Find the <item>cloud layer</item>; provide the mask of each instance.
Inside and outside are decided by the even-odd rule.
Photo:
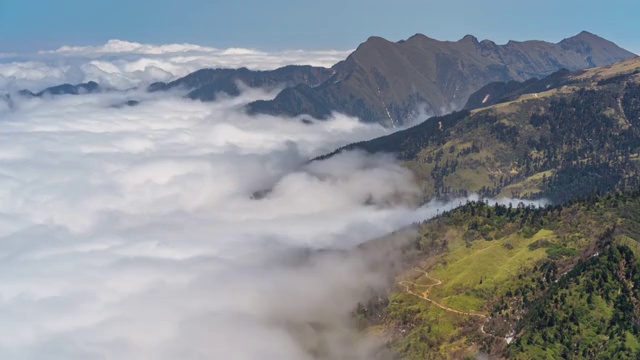
[[[354,332],[348,315],[357,301],[363,301],[386,286],[385,264],[391,255],[349,251],[357,245],[433,216],[464,201],[432,203],[416,208],[420,193],[411,173],[388,156],[350,152],[310,164],[307,160],[349,143],[384,135],[390,130],[335,113],[327,122],[246,114],[242,107],[253,100],[273,98],[277,93],[245,88],[242,96],[205,103],[191,101],[171,92],[150,94],[140,90],[42,98],[13,98],[11,106],[0,98],[0,358],[21,360],[58,359],[186,360],[195,359],[369,359],[380,350],[377,342]],[[0,88],[94,80],[121,87],[174,77],[204,66],[234,66],[240,62],[266,68],[293,62],[327,61],[327,65],[342,56],[339,52],[266,54],[237,49],[223,51],[190,45],[151,46],[112,41],[103,47],[65,47],[26,59],[6,55],[0,62]],[[126,106],[128,100],[140,100],[138,106]]]
[[[323,51],[308,51],[296,50],[272,52],[238,48],[220,49],[189,44],[149,45],[116,40],[112,40],[101,46],[72,47],[66,46],[50,51],[42,51],[35,54],[0,54],[0,90],[13,91],[27,88],[35,91],[63,83],[77,83],[95,81],[105,86],[124,89],[147,84],[156,81],[169,81],[203,68],[234,68],[245,67],[258,70],[267,70],[293,64],[304,64],[328,67],[346,58],[350,51],[327,50]]]
[[[353,335],[347,315],[355,303],[381,284],[382,276],[363,259],[339,252],[428,216],[435,208],[416,210],[410,205],[419,192],[410,173],[388,157],[349,153],[309,165],[305,160],[347,143],[387,133],[381,126],[364,124],[339,114],[328,121],[308,124],[298,120],[244,114],[240,107],[247,102],[276,95],[248,89],[241,97],[205,104],[169,94],[118,93],[17,100],[13,109],[0,109],[0,330],[0,358],[15,359],[264,359],[306,359],[314,352],[328,358],[369,358],[372,349],[370,341]],[[316,249],[331,250],[343,255],[308,257]],[[134,97],[142,102],[136,107],[113,107]]]

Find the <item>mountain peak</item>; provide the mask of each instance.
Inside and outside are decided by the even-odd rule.
[[[596,56],[608,60],[605,62],[612,63],[624,59],[634,57],[636,55],[626,50],[621,48],[612,42],[599,36],[586,31],[583,31],[576,35],[562,40],[559,44],[563,49],[575,51],[580,54],[587,57],[587,59],[592,59]],[[589,67],[595,67],[603,64],[589,61]]]
[[[378,36],[370,36],[364,43],[376,44],[381,43],[387,43],[390,42],[386,39],[382,37]]]
[[[593,37],[600,38],[600,37],[592,33],[585,30],[584,30],[574,37]]]
[[[429,40],[436,41],[436,40],[425,35],[421,33],[416,33],[407,39],[407,41],[427,40]]]
[[[378,49],[393,43],[386,39],[382,37],[378,36],[370,36],[366,41],[360,44],[356,50],[356,54],[358,50],[363,51],[363,49]]]
[[[583,41],[606,41],[606,40],[599,36],[590,32],[589,32],[585,30],[582,31],[576,35],[562,40],[561,43],[563,42],[576,41],[574,40]]]
[[[478,39],[475,36],[468,34],[466,35],[457,42],[466,42],[479,43]]]

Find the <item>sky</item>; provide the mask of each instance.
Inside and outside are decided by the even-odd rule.
[[[456,40],[467,34],[501,43],[511,40],[541,39],[555,42],[586,30],[607,38],[636,53],[640,52],[640,22],[636,21],[640,9],[640,2],[633,0],[613,0],[605,2],[593,0],[531,1],[488,0],[483,2],[475,0],[398,0],[393,2],[380,0],[327,0],[321,1],[275,0],[270,1],[256,0],[229,1],[211,0],[122,0],[100,1],[72,0],[0,0],[0,52],[16,52],[54,48],[61,45],[89,45],[102,44],[111,39],[117,39],[155,44],[168,43],[191,43],[219,47],[240,47],[270,50],[294,49],[352,49],[371,35],[383,36],[391,40],[400,40],[419,32],[441,40]]]

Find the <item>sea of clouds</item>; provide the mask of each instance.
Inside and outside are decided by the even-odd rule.
[[[380,269],[371,269],[362,258],[346,256],[295,261],[307,251],[350,248],[431,215],[436,208],[414,209],[419,192],[410,172],[397,164],[391,157],[346,153],[325,161],[310,163],[306,160],[345,144],[385,134],[389,130],[337,114],[329,120],[307,124],[297,119],[245,115],[241,107],[248,102],[276,95],[249,88],[239,97],[204,103],[185,99],[178,93],[122,92],[26,99],[14,97],[13,106],[0,108],[0,337],[0,359],[196,359],[215,358],[242,359],[311,359],[310,349],[329,349],[324,358],[367,358],[372,348],[368,339],[353,338],[348,315],[357,301],[366,301],[372,289],[383,285]],[[140,100],[138,107],[118,106],[130,99]],[[323,324],[321,334],[311,324]]]
[[[118,40],[112,40],[105,44],[98,46],[64,46],[57,49],[25,54],[0,53],[0,90],[18,91],[24,89],[29,89],[37,92],[47,87],[68,83],[74,84],[91,81],[96,81],[104,87],[123,89],[147,85],[156,81],[169,81],[203,68],[234,68],[245,67],[256,70],[268,70],[291,64],[322,66],[329,67],[346,58],[350,51],[333,50],[315,51],[292,50],[267,52],[253,49],[235,48],[221,49],[190,44],[149,45]]]
[[[462,202],[418,204],[421,193],[411,173],[388,155],[369,155],[352,151],[315,163],[308,160],[345,144],[387,134],[390,130],[336,113],[327,121],[304,122],[299,119],[246,114],[242,107],[253,100],[273,98],[277,93],[245,88],[241,96],[204,103],[186,99],[178,92],[148,94],[141,90],[38,98],[13,98],[0,104],[0,359],[30,360],[51,359],[187,360],[194,359],[369,359],[380,351],[379,342],[354,331],[349,315],[355,304],[386,288],[387,266],[393,255],[348,251],[358,245],[427,218]],[[179,46],[154,47],[118,42],[95,48],[61,48],[32,63],[6,61],[0,68],[0,91],[16,87],[96,80],[123,87],[174,77],[204,66],[250,64],[253,57],[263,57],[255,63],[265,67],[319,58],[316,53],[270,54],[203,55],[209,50]],[[96,71],[99,61],[107,61],[113,69]],[[125,106],[128,100],[140,100],[138,106]],[[192,62],[184,54],[192,51],[197,54]]]

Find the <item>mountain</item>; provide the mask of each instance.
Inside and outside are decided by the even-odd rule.
[[[322,159],[344,150],[393,153],[418,177],[427,197],[464,195],[475,191],[486,197],[544,197],[556,204],[537,208],[524,202],[492,205],[484,201],[470,202],[421,224],[396,263],[395,281],[386,297],[378,296],[356,306],[353,317],[360,328],[383,339],[398,359],[490,358],[529,359],[587,358],[592,359],[634,359],[640,357],[640,106],[640,57],[609,65],[575,72],[562,70],[542,79],[489,84],[470,96],[465,110],[433,118],[415,126],[383,137],[346,146]]]
[[[640,187],[640,70],[640,58],[637,57],[607,66],[571,73],[559,72],[546,79],[518,83],[492,84],[470,97],[469,109],[430,119],[413,127],[379,138],[349,145],[339,150],[358,149],[373,153],[378,152],[393,153],[417,175],[427,198],[465,195],[474,192],[489,197],[547,198],[559,203],[581,196],[615,190],[634,189]],[[506,101],[477,109],[479,99],[491,98],[495,96]]]
[[[20,90],[19,95],[30,97],[41,97],[47,95],[76,95],[83,94],[100,92],[103,90],[99,84],[93,81],[88,82],[75,85],[69,84],[64,84],[52,87],[47,88],[37,93],[34,93],[28,90]]]
[[[360,328],[385,340],[389,348],[401,359],[466,359],[477,358],[500,359],[636,359],[640,354],[640,200],[640,192],[595,196],[561,206],[533,207],[524,204],[490,205],[483,202],[471,202],[419,225],[419,229],[402,251],[400,271],[386,297],[377,296],[355,308],[354,317]]]
[[[295,86],[301,84],[309,86],[316,86],[326,80],[333,74],[333,70],[320,67],[304,66],[296,66],[292,65],[269,71],[253,71],[246,68],[234,69],[205,69],[197,71],[177,80],[167,83],[159,82],[151,84],[148,89],[150,92],[165,91],[172,89],[185,89],[190,90],[187,97],[204,101],[213,101],[219,93],[225,93],[232,96],[237,96],[241,92],[238,86],[239,82],[250,87],[273,88],[284,86]]]
[[[544,77],[563,68],[570,70],[606,65],[636,56],[611,42],[587,32],[583,32],[556,44],[540,41],[510,42],[502,46],[488,40],[480,41],[469,34],[457,42],[440,41],[418,34],[404,41],[392,42],[379,37],[372,37],[362,44],[345,60],[332,67],[333,75],[317,86],[303,83],[284,90],[273,101],[258,101],[249,106],[250,112],[291,115],[307,114],[319,118],[326,118],[334,110],[358,117],[365,122],[380,122],[389,126],[401,125],[422,111],[430,114],[441,115],[463,108],[469,96],[486,84],[498,81],[523,81],[536,77]]]
[[[70,84],[64,84],[47,88],[39,92],[35,93],[29,90],[20,90],[17,95],[29,98],[48,96],[71,95],[79,95],[97,93],[112,91],[117,91],[111,88],[106,88],[93,81],[74,85]],[[115,108],[132,107],[140,104],[140,100],[130,99],[113,104],[109,107]],[[7,105],[9,109],[13,109],[15,105],[11,95],[7,94],[2,97],[0,97]]]

